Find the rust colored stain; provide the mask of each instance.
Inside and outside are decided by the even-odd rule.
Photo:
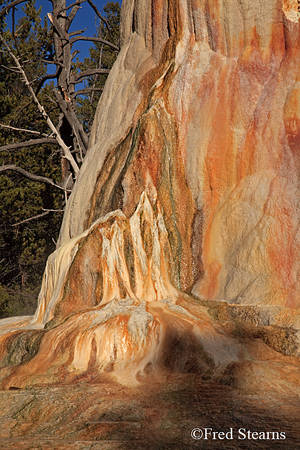
[[[99,256],[102,250],[102,244],[101,237],[97,231],[93,231],[81,244],[75,260],[70,269],[64,289],[63,297],[56,309],[55,316],[67,317],[76,312],[94,307],[102,297],[103,289],[103,281],[101,276],[102,268]]]
[[[268,242],[268,251],[273,271],[273,283],[278,286],[282,293],[282,297],[286,299],[286,305],[292,308],[299,308],[300,304],[300,298],[297,292],[299,288],[298,272],[296,264],[299,260],[300,243],[299,239],[295,241],[295,237],[298,231],[298,227],[293,220],[295,213],[295,203],[287,201],[284,195],[278,195],[278,192],[284,193],[286,189],[286,184],[281,184],[279,179],[275,179],[270,191],[270,203],[274,204],[269,209],[267,205],[266,210],[266,214],[271,214],[278,224],[276,228],[271,230],[270,234],[267,238]],[[276,200],[276,206],[274,206]]]
[[[150,199],[154,201],[158,198],[162,208],[167,226],[170,232],[170,241],[174,256],[178,266],[181,286],[182,290],[187,290],[193,285],[191,248],[192,228],[194,205],[191,195],[185,180],[184,164],[179,146],[176,145],[178,133],[172,117],[165,110],[159,97],[156,93],[152,98],[149,110],[143,117],[136,149],[123,181],[123,187],[125,192],[123,209],[126,215],[132,214],[142,192],[146,191]]]
[[[36,317],[5,324],[0,342],[2,388],[21,388],[38,383],[75,383],[79,380],[90,381],[112,373],[119,382],[137,383],[151,375],[195,373],[204,380],[211,377],[247,390],[261,388],[261,381],[280,384],[279,390],[299,388],[299,363],[280,354],[299,355],[294,327],[299,322],[300,292],[300,190],[299,185],[300,147],[300,25],[292,1],[249,1],[151,0],[151,21],[140,32],[142,2],[133,2],[132,38],[126,42],[128,55],[138,42],[147,55],[130,79],[125,77],[127,83],[133,83],[141,100],[118,143],[109,140],[109,151],[101,167],[96,166],[97,177],[90,205],[86,208],[83,220],[85,231],[60,247],[49,259]],[[122,69],[126,70],[126,55],[118,68],[117,86],[120,92],[129,92],[122,84]],[[290,363],[289,381],[283,378],[285,361]],[[218,322],[209,316],[209,309]]]
[[[213,261],[208,267],[205,267],[207,274],[203,283],[202,288],[202,294],[204,298],[214,298],[218,291],[218,286],[219,280],[218,280],[220,272],[222,266],[220,265],[222,264],[217,261]],[[204,256],[205,254],[205,246],[204,248]]]

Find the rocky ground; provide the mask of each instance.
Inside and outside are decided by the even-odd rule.
[[[297,326],[299,314],[281,307],[249,307],[229,304],[225,302],[195,302],[190,297],[188,303],[182,298],[180,310],[169,311],[166,306],[150,306],[153,314],[167,315],[172,337],[162,346],[161,365],[149,364],[133,378],[122,378],[119,372],[97,369],[90,361],[85,371],[69,372],[59,359],[53,360],[51,370],[55,376],[44,374],[40,359],[36,357],[19,364],[19,359],[10,361],[8,381],[0,392],[0,449],[11,450],[68,450],[130,450],[134,448],[150,450],[177,449],[286,449],[291,450],[300,448],[300,431],[299,427],[300,407],[298,340]],[[240,351],[240,358],[226,361],[226,346],[219,346],[219,358],[222,362],[222,351],[226,362],[213,370],[205,370],[211,361],[205,352],[199,353],[198,358],[203,359],[203,366],[197,360],[191,337],[178,316],[188,306],[191,314],[199,314],[199,331],[207,310],[216,330],[223,329],[232,346]],[[210,428],[217,432],[228,432],[232,429],[232,439],[223,439],[192,440],[191,431],[196,428]],[[239,428],[245,433],[284,433],[285,439],[254,439],[263,435],[255,434],[243,440]],[[205,327],[206,351],[214,344],[210,329]],[[31,376],[23,378],[29,363],[32,372]],[[126,363],[133,366],[133,375],[136,371],[133,360]],[[24,340],[24,349],[29,343]],[[181,330],[181,340],[177,339]]]
[[[247,394],[240,390],[201,379],[195,373],[177,376],[173,375],[163,385],[157,380],[148,380],[137,387],[125,387],[113,382],[108,376],[99,383],[86,380],[74,385],[43,386],[22,390],[1,391],[0,396],[0,448],[8,450],[50,449],[63,450],[70,449],[77,450],[88,449],[92,450],[167,449],[177,450],[194,448],[229,449],[300,449],[300,433],[298,419],[300,415],[300,401],[290,396],[277,395],[268,390],[264,394],[252,392]],[[192,429],[210,427],[214,430],[227,432],[233,427],[233,440],[192,440],[191,433]],[[285,433],[286,440],[272,440],[238,439],[238,428],[259,432],[276,431]]]

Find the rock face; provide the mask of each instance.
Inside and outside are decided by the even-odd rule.
[[[299,283],[300,255],[299,208],[299,145],[300,141],[299,40],[298,1],[271,0],[267,2],[223,0],[200,1],[124,0],[122,8],[122,50],[111,74],[96,115],[89,152],[70,200],[60,236],[60,244],[86,230],[95,220],[113,210],[121,209],[127,217],[133,213],[144,190],[152,202],[159,200],[161,204],[176,268],[175,278],[181,290],[210,299],[221,299],[244,304],[272,304],[296,308],[300,306]]]
[[[206,310],[173,285],[170,279],[174,271],[171,247],[159,202],[152,206],[146,193],[143,193],[135,212],[129,220],[119,209],[95,221],[89,229],[64,244],[49,258],[45,272],[37,310],[34,317],[13,321],[3,321],[1,338],[2,362],[2,388],[30,386],[37,383],[70,382],[82,377],[112,372],[118,381],[131,385],[143,380],[146,375],[153,374],[196,372],[210,378],[212,374],[219,375],[229,363],[237,362],[244,351],[241,345],[210,318]]]
[[[229,385],[234,389],[264,392],[276,391],[278,395],[299,395],[300,261],[299,200],[300,146],[300,42],[298,1],[278,0],[124,0],[122,6],[121,51],[108,80],[96,114],[89,149],[65,213],[57,250],[48,260],[35,316],[3,320],[0,324],[1,385],[3,389],[29,387],[37,384],[74,383],[78,381],[100,382],[104,378],[135,386],[148,380],[164,380],[175,374],[195,374],[197,380]]]

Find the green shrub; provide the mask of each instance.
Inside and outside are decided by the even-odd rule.
[[[39,286],[37,287],[29,287],[22,289],[18,287],[5,287],[0,284],[0,319],[13,316],[23,316],[30,315],[34,314],[37,304],[37,299],[39,290]]]

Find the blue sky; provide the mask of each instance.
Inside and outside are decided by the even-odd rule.
[[[91,7],[86,2],[81,5],[82,9],[78,12],[74,20],[70,31],[75,31],[87,28],[87,29],[83,35],[86,36],[92,36],[96,33],[95,22],[95,13]],[[88,50],[92,43],[85,41],[86,42],[80,41],[76,43],[76,49],[80,50],[81,53],[78,56],[81,61],[85,56],[88,56]],[[36,7],[38,8],[42,5],[42,17],[46,15],[47,13],[52,11],[52,3],[48,0],[36,0]],[[110,0],[93,0],[95,5],[100,13],[105,5],[109,1]],[[22,4],[17,6],[16,19],[18,16],[23,14],[22,9]],[[67,6],[73,4],[75,0],[67,0]],[[119,1],[120,6],[123,1],[120,0],[112,0],[115,1]],[[11,25],[8,16],[7,21],[8,25]]]
[[[85,29],[87,30],[81,35],[86,36],[93,36],[96,32],[96,27],[95,22],[97,19],[94,11],[86,2],[81,5],[82,9],[78,11],[70,29],[70,32]],[[81,52],[76,56],[80,61],[89,56],[89,49],[93,42],[85,41],[77,41],[73,47],[73,51],[78,50]],[[38,8],[42,5],[42,12],[41,16],[42,18],[52,11],[52,3],[48,0],[36,0],[36,7]],[[109,0],[92,0],[96,7],[101,14],[103,8]],[[16,8],[16,22],[23,14],[22,7],[25,4],[19,4]],[[52,65],[48,65],[48,73],[53,73],[56,68]],[[6,20],[9,28],[11,25],[10,16],[7,16]],[[75,0],[66,0],[67,6],[73,4]],[[84,87],[84,82],[77,85],[76,90]],[[121,6],[123,0],[112,0],[114,1],[118,1]],[[98,20],[96,24],[100,24]]]

